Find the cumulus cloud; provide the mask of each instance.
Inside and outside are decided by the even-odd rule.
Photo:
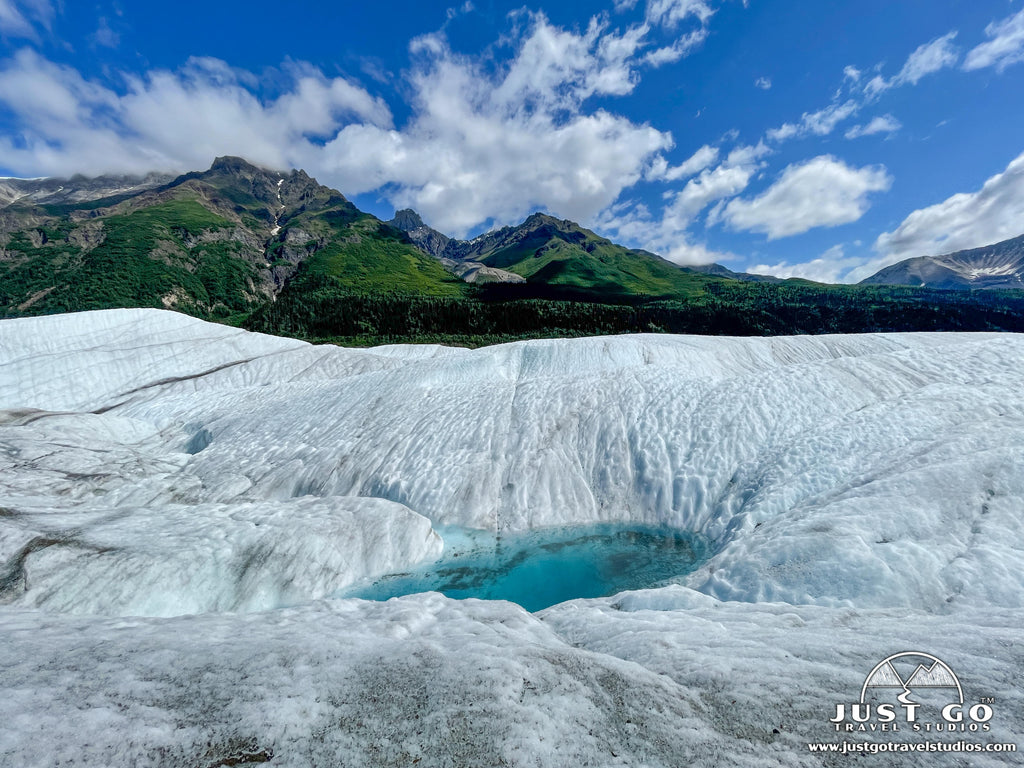
[[[1016,14],[1001,21],[989,24],[985,30],[986,36],[991,38],[988,42],[980,44],[969,52],[962,67],[967,71],[993,66],[1000,72],[1010,65],[1024,61],[1024,9]]]
[[[686,230],[687,221],[681,228],[667,216],[656,218],[644,204],[626,202],[611,206],[596,217],[593,223],[601,232],[610,234],[619,242],[636,244],[640,247],[657,254],[679,265],[699,265],[739,258],[733,254],[712,249],[706,243],[694,242],[692,234]]]
[[[702,264],[737,258],[731,254],[715,251],[703,244],[693,242],[689,229],[704,210],[714,203],[731,197],[743,191],[763,165],[762,158],[771,152],[765,144],[743,145],[732,150],[721,164],[713,168],[706,166],[681,189],[665,193],[666,203],[659,218],[655,218],[645,205],[614,205],[596,218],[595,223],[602,231],[614,234],[621,242],[634,243],[679,264]],[[712,158],[708,147],[704,147],[686,162],[696,167],[697,162]]]
[[[753,274],[770,275],[782,278],[801,278],[823,283],[835,283],[844,282],[845,275],[853,268],[863,263],[862,258],[846,256],[843,245],[837,245],[828,249],[817,258],[806,262],[794,263],[784,261],[773,264],[758,264],[746,269]]]
[[[875,249],[886,257],[889,264],[911,257],[934,255],[983,246],[1020,235],[1024,230],[1024,153],[1012,160],[1004,171],[989,178],[977,192],[955,194],[942,202],[913,212],[893,231],[881,234],[875,242]]]
[[[622,190],[636,183],[655,157],[673,145],[670,135],[603,110],[586,111],[583,104],[590,95],[627,93],[634,85],[632,54],[640,44],[634,29],[615,36],[603,34],[599,21],[580,34],[553,28],[542,15],[532,16],[532,26],[507,67],[495,74],[476,60],[457,55],[436,35],[415,45],[417,59],[412,76],[414,117],[400,131],[352,124],[325,145],[318,165],[345,190],[367,191],[389,185],[384,192],[397,207],[412,206],[441,229],[459,236],[490,218],[506,224],[539,207],[585,222],[615,201]]]
[[[36,25],[49,29],[54,16],[54,8],[50,0],[0,0],[0,36],[11,38],[23,38],[37,40],[38,36],[36,29]]]
[[[145,76],[127,78],[124,93],[85,79],[74,69],[52,63],[26,48],[0,66],[0,102],[19,123],[19,137],[0,137],[0,155],[12,171],[29,175],[66,175],[70,173],[141,172],[152,170],[183,170],[206,166],[216,154],[243,154],[255,162],[275,167],[288,167],[293,159],[316,151],[313,139],[331,136],[342,119],[358,119],[377,125],[391,125],[391,115],[385,103],[343,78],[328,79],[312,68],[291,68],[292,89],[275,100],[261,101],[245,85],[249,77],[212,58],[191,59],[180,72],[154,71]]]
[[[622,191],[636,183],[673,144],[670,134],[586,104],[591,97],[625,95],[634,89],[649,43],[644,25],[609,32],[606,18],[594,18],[584,31],[568,31],[552,25],[542,14],[521,14],[515,35],[505,41],[514,50],[500,67],[485,57],[466,57],[451,51],[443,34],[425,35],[410,45],[413,62],[408,78],[411,113],[405,124],[395,127],[387,104],[357,83],[342,77],[329,78],[311,66],[291,63],[284,70],[284,91],[273,98],[260,97],[257,77],[214,59],[192,59],[179,71],[153,71],[115,83],[88,80],[75,70],[49,61],[28,49],[0,64],[0,107],[18,128],[0,142],[0,156],[11,171],[29,176],[203,168],[218,154],[239,154],[271,168],[303,167],[350,195],[377,190],[398,207],[413,206],[438,227],[458,236],[492,220],[507,224],[540,207],[585,222],[615,202]],[[696,173],[714,161],[716,149],[705,148],[678,167],[662,169],[670,180]],[[697,3],[685,14],[666,5],[655,9],[665,23],[691,15],[704,20]]]
[[[902,124],[894,117],[890,114],[876,117],[866,124],[854,126],[848,130],[844,134],[847,139],[852,139],[882,133],[892,134],[898,131],[902,128]]]
[[[720,218],[734,229],[765,233],[770,240],[803,233],[815,227],[834,226],[858,220],[869,208],[868,193],[888,190],[893,180],[884,167],[853,168],[831,156],[823,155],[805,162],[788,166],[775,183],[760,195],[750,200],[734,199],[721,209]]]

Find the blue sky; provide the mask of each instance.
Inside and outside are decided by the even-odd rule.
[[[581,223],[622,244],[649,249],[683,264],[718,261],[732,268],[831,281],[855,281],[898,259],[982,245],[1024,233],[1024,2],[1020,0],[620,0],[526,4],[489,0],[449,3],[193,2],[0,0],[0,173],[12,177],[205,169],[216,155],[236,154],[272,168],[300,167],[384,219],[399,207],[414,207],[428,223],[449,234],[468,237],[540,210]]]

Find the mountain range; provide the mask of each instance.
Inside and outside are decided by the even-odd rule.
[[[938,256],[925,256],[908,259],[885,268],[861,282],[862,285],[909,285],[950,290],[971,290],[1024,289],[1024,235],[991,245]]]
[[[386,283],[391,289],[440,294],[458,292],[458,280],[433,259],[414,247],[402,233],[359,211],[343,195],[316,182],[301,170],[280,173],[258,168],[236,157],[218,158],[208,171],[185,174],[170,181],[153,175],[144,179],[102,178],[84,184],[7,180],[2,188],[9,201],[0,211],[0,263],[5,269],[0,287],[0,304],[8,315],[126,306],[159,306],[219,317],[245,311],[278,295],[300,270],[344,275],[351,288],[372,290]]]
[[[335,279],[349,289],[447,296],[464,295],[464,283],[529,283],[607,295],[684,296],[721,276],[681,268],[653,254],[624,248],[575,224],[537,213],[517,227],[505,227],[470,241],[454,240],[426,226],[414,211],[401,211],[387,224],[357,209],[339,192],[319,184],[300,169],[284,173],[259,168],[239,158],[222,157],[207,170],[170,179],[159,176],[56,180],[5,180],[0,186],[0,261],[5,269],[0,301],[7,315],[135,305],[165,307],[218,316],[247,311],[262,300],[273,299],[291,284],[319,276]]]
[[[120,307],[169,308],[262,331],[320,338],[364,338],[367,343],[392,340],[505,339],[531,336],[652,331],[745,334],[844,332],[879,330],[1024,329],[1024,299],[983,299],[975,292],[921,291],[930,287],[1006,287],[1019,285],[1023,238],[970,252],[894,265],[859,286],[833,286],[734,272],[718,264],[683,268],[650,252],[618,245],[573,222],[536,212],[519,225],[499,228],[469,240],[454,239],[428,226],[414,210],[401,210],[387,223],[355,207],[342,193],[320,184],[301,169],[282,172],[257,167],[238,157],[220,157],[206,171],[167,176],[0,180],[0,317]]]

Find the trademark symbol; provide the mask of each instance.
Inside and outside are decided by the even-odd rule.
[[[979,701],[982,704],[991,704],[995,703],[995,697],[980,697]]]

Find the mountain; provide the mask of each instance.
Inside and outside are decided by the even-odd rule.
[[[90,179],[81,175],[74,176],[69,179],[49,178],[28,179],[0,178],[0,208],[20,200],[41,204],[68,204],[85,203],[121,195],[130,195],[168,183],[174,179],[173,175],[153,172],[144,176],[102,176]]]
[[[418,214],[412,208],[396,211],[394,218],[386,223],[405,232],[412,242],[419,248],[430,255],[439,259],[443,258],[450,243],[457,242],[440,232],[426,225]]]
[[[415,212],[407,209],[396,213],[390,224],[403,230],[420,249],[440,260],[468,281],[528,282],[579,291],[598,292],[606,296],[647,296],[660,297],[692,295],[718,276],[709,276],[695,270],[684,269],[652,253],[620,246],[569,220],[563,220],[541,213],[534,213],[519,225],[500,228],[468,241],[451,239],[427,226]]]
[[[3,181],[0,205],[0,314],[35,314],[123,306],[174,308],[209,317],[231,317],[277,297],[288,285],[304,281],[339,283],[350,289],[411,291],[428,295],[459,295],[460,282],[432,258],[424,256],[403,233],[354,207],[341,193],[319,184],[302,170],[280,172],[257,167],[237,157],[219,157],[207,171],[186,174],[167,182],[162,177]]]
[[[959,251],[944,255],[911,258],[885,268],[862,281],[860,285],[909,285],[949,290],[971,290],[1020,289],[1024,288],[1024,235],[980,248]]]
[[[573,222],[536,212],[517,226],[504,227],[470,240],[452,239],[426,225],[414,211],[402,210],[388,223],[358,209],[338,191],[322,185],[301,170],[281,171],[258,167],[238,157],[221,157],[206,170],[167,180],[161,176],[52,180],[5,180],[0,205],[0,318],[121,307],[167,308],[268,333],[359,344],[422,342],[480,345],[525,338],[647,332],[743,335],[929,330],[1024,330],[1024,294],[953,292],[901,286],[829,286],[794,280],[774,281],[734,273],[720,266],[680,267],[650,252],[622,247]]]
[[[753,273],[739,272],[735,272],[717,263],[702,265],[696,265],[682,268],[685,270],[720,277],[747,282],[782,283],[785,279],[770,275],[765,275]]]
[[[526,283],[525,278],[515,273],[490,267],[474,262],[467,262],[458,256],[465,242],[453,239],[426,225],[417,213],[411,209],[404,209],[396,212],[395,217],[387,223],[404,232],[421,251],[438,259],[444,267],[468,283]]]

